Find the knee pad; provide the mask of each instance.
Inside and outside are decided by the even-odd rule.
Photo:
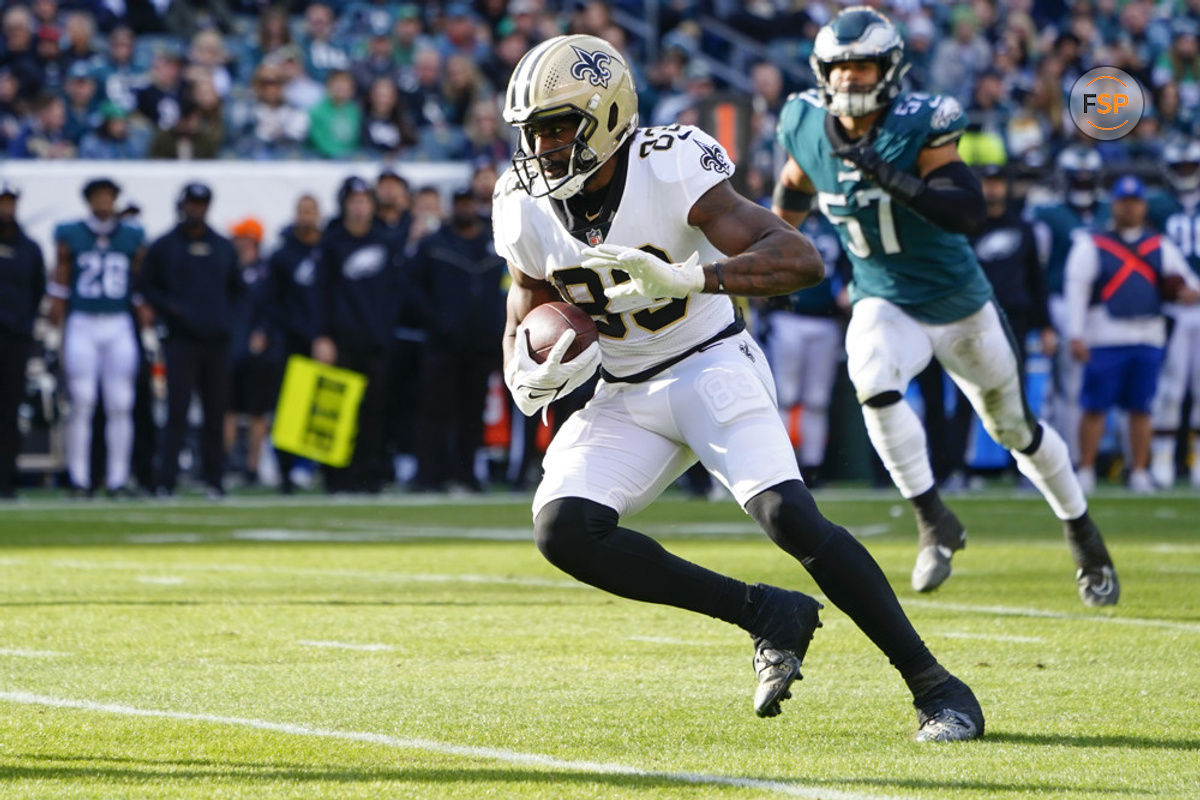
[[[550,501],[540,511],[534,521],[534,540],[539,550],[549,562],[569,572],[566,566],[588,553],[591,542],[616,528],[619,516],[615,510],[593,501],[575,497],[569,497]]]
[[[745,510],[763,529],[776,544],[802,562],[809,558],[822,547],[829,538],[841,530],[820,513],[811,494],[800,481],[786,481],[760,493],[747,502]]]
[[[898,403],[903,399],[903,395],[899,391],[889,390],[874,395],[862,401],[862,405],[868,406],[874,408],[883,408]]]

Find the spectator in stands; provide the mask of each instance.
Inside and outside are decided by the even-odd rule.
[[[434,45],[447,65],[453,56],[460,56],[472,63],[482,63],[488,57],[489,43],[482,33],[482,28],[470,4],[465,2],[451,2],[446,5],[441,18],[441,30],[434,40]]]
[[[905,58],[910,67],[907,77],[915,89],[921,91],[929,91],[932,83],[932,70],[937,34],[935,27],[929,17],[922,14],[916,14],[908,19],[904,35],[905,51]]]
[[[66,109],[66,119],[65,132],[68,139],[78,145],[86,133],[96,128],[99,122],[99,113],[100,100],[97,96],[95,81],[86,62],[75,62],[69,69],[65,87]]]
[[[141,77],[140,71],[133,64],[134,46],[134,36],[132,30],[124,25],[119,25],[109,33],[107,53],[103,56],[98,56],[95,76],[99,84],[99,96],[115,103],[127,111],[133,111],[137,104],[135,93]]]
[[[390,33],[391,25],[386,18],[373,24],[366,42],[365,51],[362,56],[353,62],[352,69],[359,95],[367,95],[377,80],[383,79],[393,84],[397,83],[399,73]]]
[[[266,160],[299,157],[308,133],[309,115],[303,110],[290,105],[285,101],[283,87],[283,71],[278,64],[268,60],[255,71],[253,82],[253,99],[235,103],[231,117],[231,130],[235,152],[239,157],[257,160]]]
[[[7,67],[16,79],[20,97],[26,101],[34,99],[41,91],[43,83],[42,69],[35,51],[33,18],[28,9],[20,5],[13,5],[4,11],[2,19],[4,46],[0,50],[0,67]]]
[[[188,53],[188,65],[187,74],[189,81],[201,74],[206,75],[221,98],[228,97],[234,81],[228,67],[229,59],[221,36],[215,29],[206,29],[199,32],[192,38]]]
[[[393,39],[395,59],[400,71],[399,76],[402,84],[411,80],[417,52],[421,50],[434,47],[432,41],[425,33],[420,11],[417,5],[410,3],[399,6],[396,10],[396,18],[393,29]]]
[[[394,81],[387,77],[379,77],[370,85],[362,123],[362,147],[371,156],[393,160],[417,143],[416,129],[404,106]]]
[[[317,156],[325,158],[347,158],[358,152],[362,126],[362,109],[355,100],[355,90],[353,78],[346,70],[337,70],[329,73],[326,85],[326,96],[310,110],[309,143]]]
[[[31,12],[35,28],[39,29],[44,26],[61,27],[62,20],[57,0],[34,0],[26,4]]]
[[[405,105],[411,112],[418,127],[423,129],[446,125],[449,115],[441,92],[442,60],[437,51],[431,48],[425,48],[416,53],[411,77],[400,87],[405,99]]]
[[[167,335],[163,345],[166,367],[168,417],[159,454],[158,493],[169,496],[175,493],[179,467],[179,454],[188,426],[188,413],[194,388],[199,396],[203,413],[200,441],[201,476],[211,498],[224,495],[222,428],[228,401],[229,379],[229,350],[233,303],[244,290],[237,256],[230,241],[209,227],[206,220],[213,194],[206,184],[192,182],[183,187],[178,202],[180,221],[173,229],[150,245],[142,272],[139,291],[166,327]]]
[[[6,67],[0,67],[0,150],[7,152],[9,143],[19,135],[22,127],[22,111],[19,105],[19,85],[12,72]]]
[[[496,162],[484,160],[477,160],[470,182],[470,190],[476,202],[476,209],[483,223],[490,229],[492,222],[492,200],[498,177]]]
[[[512,137],[506,125],[501,130],[502,122],[495,100],[485,97],[476,101],[472,107],[464,129],[468,144],[466,158],[475,163],[483,161],[491,163],[504,163],[510,159],[512,152]]]
[[[309,111],[325,97],[325,91],[321,84],[313,80],[305,71],[300,51],[295,47],[290,45],[282,48],[263,63],[275,63],[276,56],[284,79],[284,99],[289,105]]]
[[[934,90],[956,96],[964,105],[969,97],[976,78],[991,62],[991,49],[987,42],[978,32],[978,19],[971,6],[957,5],[951,12],[952,38],[942,39],[936,48],[931,73]]]
[[[484,67],[485,72],[495,86],[507,86],[514,70],[521,57],[530,49],[530,42],[522,32],[511,25],[502,26],[502,32],[492,48]]]
[[[111,101],[105,101],[99,109],[100,122],[96,129],[85,134],[80,143],[79,156],[86,159],[115,160],[141,159],[145,157],[148,147],[148,133],[143,127],[131,126],[128,111]]]
[[[141,81],[135,86],[134,93],[137,112],[159,131],[170,131],[180,121],[183,90],[182,75],[182,57],[176,49],[163,46],[154,55],[148,80]]]
[[[1112,189],[1112,221],[1109,230],[1075,238],[1067,259],[1065,285],[1068,318],[1066,333],[1072,357],[1085,364],[1081,400],[1079,478],[1085,492],[1095,488],[1095,465],[1108,411],[1115,405],[1129,412],[1129,434],[1131,458],[1130,489],[1141,494],[1155,491],[1148,469],[1151,445],[1150,405],[1156,390],[1166,336],[1162,299],[1193,305],[1200,297],[1200,282],[1175,244],[1146,226],[1147,206],[1144,186],[1135,176],[1127,175],[1119,179]]]
[[[15,462],[19,450],[18,407],[25,390],[26,365],[32,349],[32,330],[46,286],[46,271],[40,247],[25,234],[16,219],[19,190],[8,181],[0,181],[0,500],[10,500],[15,496],[17,475]]]
[[[268,7],[258,14],[256,32],[252,40],[245,49],[243,62],[239,71],[243,75],[250,75],[271,56],[277,54],[281,48],[292,44],[292,39],[288,11],[284,6],[274,5]]]
[[[23,125],[16,138],[9,142],[8,155],[13,158],[68,159],[76,157],[76,147],[66,135],[66,108],[64,100],[60,96],[42,95],[33,102],[34,117]]]
[[[95,25],[92,15],[85,11],[73,11],[66,16],[65,25],[65,43],[62,54],[62,60],[66,69],[77,63],[85,63],[91,68],[95,68],[95,62],[99,55],[93,47],[93,40],[95,36]]]
[[[339,191],[340,216],[331,221],[322,236],[320,261],[318,267],[318,335],[313,344],[313,358],[359,372],[367,376],[367,385],[359,408],[356,442],[350,466],[325,469],[326,492],[379,492],[383,481],[383,410],[385,406],[387,360],[400,303],[405,295],[403,277],[387,232],[375,220],[374,198],[370,184],[358,177],[349,177]]]
[[[168,33],[181,38],[190,36],[199,30],[214,29],[219,30],[221,34],[231,34],[234,29],[234,20],[233,11],[228,0],[187,0],[187,2],[172,1],[167,5],[163,14],[163,25]]]
[[[224,136],[224,122],[223,105],[210,79],[205,76],[198,78],[192,82],[184,98],[180,118],[172,129],[155,133],[148,152],[151,158],[186,160],[218,158]]]
[[[709,69],[703,61],[693,60],[685,70],[685,87],[683,92],[662,97],[657,104],[651,122],[655,125],[667,125],[677,123],[696,124],[695,112],[699,105],[707,98],[712,96],[716,89]]]
[[[407,269],[428,333],[420,383],[422,396],[418,442],[418,487],[427,491],[442,490],[448,480],[472,492],[482,488],[474,472],[475,454],[482,442],[482,419],[489,375],[502,366],[497,342],[504,329],[505,295],[502,286],[506,265],[491,246],[489,229],[483,225],[471,190],[460,190],[454,194],[452,213],[446,224],[423,241]]]
[[[246,429],[244,457],[241,464],[244,483],[252,486],[259,482],[259,464],[268,429],[268,415],[274,405],[279,382],[279,359],[269,339],[266,312],[268,267],[261,255],[262,223],[254,217],[245,217],[230,226],[229,234],[238,259],[245,291],[235,302],[232,315],[230,356],[232,392],[228,411],[226,415],[224,440],[226,457],[231,461],[238,439],[239,428],[244,424]]]
[[[39,29],[36,37],[35,52],[42,74],[42,91],[47,92],[57,93],[62,91],[65,80],[65,75],[61,58],[61,49],[60,40],[61,32],[58,28],[46,26]]]
[[[306,9],[304,19],[304,31],[300,38],[300,48],[303,53],[305,72],[316,81],[325,82],[330,74],[335,71],[344,71],[350,69],[350,59],[345,49],[333,40],[334,30],[334,15],[329,5],[322,3],[313,3]]]
[[[1181,107],[1193,109],[1200,105],[1200,46],[1198,46],[1198,26],[1196,21],[1184,17],[1173,21],[1170,49],[1161,54],[1153,69],[1152,80],[1155,87],[1160,87],[1169,82],[1175,83],[1178,89]]]

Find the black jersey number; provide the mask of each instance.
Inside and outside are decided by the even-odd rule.
[[[648,157],[651,152],[670,150],[677,139],[683,141],[690,137],[692,130],[681,131],[681,126],[675,125],[649,129],[646,133],[648,138],[642,142],[639,148],[639,156],[644,159]]]
[[[604,292],[604,284],[599,273],[578,266],[554,271],[553,279],[561,295],[593,317],[600,335],[616,339],[624,338],[628,331],[628,325],[623,315],[607,312],[608,299]],[[637,326],[651,332],[656,332],[676,322],[686,316],[688,301],[687,297],[674,299],[660,307],[643,309],[629,315]],[[669,262],[670,258],[664,251],[651,245],[645,245],[639,249]],[[630,281],[629,275],[620,270],[611,270],[614,285]],[[571,286],[581,286],[586,289],[587,299],[578,299],[577,293],[569,291]]]

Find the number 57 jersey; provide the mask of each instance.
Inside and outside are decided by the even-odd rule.
[[[836,228],[853,268],[852,301],[875,296],[892,302],[920,321],[935,324],[952,322],[972,314],[992,297],[991,288],[966,237],[936,226],[864,178],[855,166],[836,157],[826,126],[832,123],[814,90],[791,96],[780,114],[777,139],[815,185],[820,210]],[[900,170],[915,175],[917,158],[922,148],[942,146],[957,141],[967,123],[960,104],[953,98],[919,93],[901,93],[874,127],[872,144],[883,159]]]
[[[494,239],[497,251],[510,265],[533,278],[553,282],[564,298],[589,314],[598,326],[604,369],[621,378],[649,369],[711,338],[734,322],[735,313],[729,296],[714,294],[694,294],[684,298],[608,301],[603,289],[630,280],[624,271],[612,269],[591,270],[581,267],[583,249],[591,245],[606,243],[642,249],[670,263],[682,262],[698,251],[701,264],[724,257],[687,218],[693,205],[704,193],[733,174],[734,167],[719,144],[695,126],[674,126],[638,129],[627,146],[624,187],[610,224],[569,231],[550,197],[533,198],[524,191],[511,168],[498,181],[493,204]]]

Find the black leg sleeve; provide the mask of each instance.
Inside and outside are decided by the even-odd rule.
[[[746,605],[747,587],[743,582],[706,569],[671,554],[650,537],[618,526],[618,515],[614,509],[579,497],[550,501],[535,518],[535,538],[538,548],[552,564],[581,581],[611,593],[630,599],[672,606],[709,615],[736,624]]]
[[[849,616],[900,672],[903,677],[909,678],[937,663],[909,621],[885,576],[868,551],[843,528],[823,517],[806,487],[800,481],[787,481],[761,493],[747,502],[746,511],[758,522],[777,545],[801,562],[830,601]]]

